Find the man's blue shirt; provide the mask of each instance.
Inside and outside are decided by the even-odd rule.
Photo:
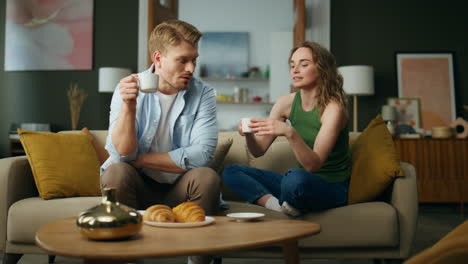
[[[216,101],[214,89],[199,79],[194,77],[189,82],[188,89],[179,91],[177,95],[172,109],[168,117],[170,128],[170,135],[172,139],[172,150],[168,153],[170,157],[177,166],[185,170],[206,166],[213,156],[217,143],[218,130],[216,116]],[[112,141],[112,131],[117,121],[123,103],[118,89],[116,89],[113,95],[111,105],[109,125],[109,129],[105,147],[111,156],[108,159],[101,167],[101,174],[111,163],[122,162],[126,162],[135,160],[137,155],[149,153],[150,148],[157,131],[161,114],[161,110],[158,96],[153,93],[145,93],[139,92],[137,99],[136,120],[137,146],[134,152],[127,156],[121,156],[116,149]],[[145,71],[150,73],[153,66]]]

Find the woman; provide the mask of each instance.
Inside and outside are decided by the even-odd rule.
[[[303,211],[314,211],[346,205],[351,165],[348,138],[348,129],[347,98],[343,90],[343,80],[337,69],[334,57],[328,50],[316,43],[307,41],[292,49],[289,60],[291,80],[297,92],[283,96],[276,101],[268,118],[260,118],[252,119],[250,126],[253,133],[243,133],[239,122],[238,130],[241,135],[245,137],[249,151],[256,157],[262,156],[277,137],[282,136],[286,137],[294,153],[299,165],[298,169],[290,169],[285,175],[241,165],[233,165],[225,168],[223,175],[224,182],[235,192],[248,201],[271,209],[295,216],[299,215]],[[290,120],[290,126],[284,121]]]

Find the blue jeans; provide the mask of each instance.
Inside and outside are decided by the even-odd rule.
[[[232,165],[225,168],[222,176],[224,183],[228,185],[232,190],[250,203],[254,203],[259,198],[267,194],[271,194],[279,199],[280,206],[285,200],[292,206],[302,211],[317,211],[342,206],[347,203],[348,189],[349,181],[331,183],[323,179],[314,173],[310,173],[302,169],[291,169],[283,175],[273,172],[259,169],[242,165]]]

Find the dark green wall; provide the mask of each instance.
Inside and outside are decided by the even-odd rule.
[[[71,82],[78,82],[79,87],[88,93],[88,97],[82,108],[79,124],[80,128],[85,126],[91,129],[107,129],[109,108],[111,98],[111,94],[98,93],[98,68],[107,66],[124,67],[137,71],[138,14],[138,1],[132,0],[94,0],[93,48],[93,65],[92,70],[78,71],[24,71],[4,72],[4,41],[6,0],[0,0],[0,157],[6,157],[8,149],[8,132],[10,124],[25,122],[51,123],[54,131],[71,129],[69,107],[66,92]]]
[[[364,0],[331,0],[331,50],[335,55],[339,65],[356,65],[361,64],[374,66],[375,74],[375,95],[358,97],[359,115],[359,127],[361,131],[365,128],[369,121],[379,113],[382,105],[386,103],[386,98],[398,96],[395,55],[397,51],[432,52],[448,51],[454,52],[455,90],[456,103],[458,116],[468,117],[462,110],[462,105],[468,105],[468,93],[467,89],[468,81],[468,21],[466,11],[461,0],[448,1],[426,0],[398,0],[386,1]]]
[[[466,88],[468,84],[468,33],[468,22],[461,0],[447,1],[443,2],[434,0],[400,0],[386,1],[364,0],[332,0],[331,29],[331,48],[337,59],[339,65],[351,65],[362,64],[373,65],[375,69],[376,90],[373,96],[359,97],[359,127],[361,131],[374,116],[380,112],[381,105],[386,104],[386,98],[399,95],[396,75],[395,52],[400,51],[452,51],[455,55],[455,77],[457,112],[462,115],[462,105],[468,105],[468,92]],[[137,67],[137,48],[138,0],[95,0],[94,19],[93,71],[39,71],[3,72],[4,43],[5,0],[0,0],[0,157],[6,156],[8,147],[8,129],[11,122],[47,122],[52,124],[54,131],[70,129],[70,122],[66,92],[70,82],[78,82],[80,87],[86,90],[89,96],[83,107],[80,120],[80,127],[86,126],[92,129],[106,129],[111,94],[98,94],[97,89],[98,76],[97,69],[104,66],[115,66],[128,67],[135,71]]]

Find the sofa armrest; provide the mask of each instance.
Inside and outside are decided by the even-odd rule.
[[[400,228],[400,258],[408,258],[414,240],[416,229],[418,213],[418,202],[417,177],[415,167],[409,163],[401,162],[401,166],[405,175],[404,177],[399,177],[394,181],[392,194],[390,202],[397,211]]]
[[[6,238],[7,220],[9,207],[15,202],[25,198],[38,196],[38,194],[32,174],[30,166],[26,156],[6,158],[0,159],[0,251],[4,251]]]

